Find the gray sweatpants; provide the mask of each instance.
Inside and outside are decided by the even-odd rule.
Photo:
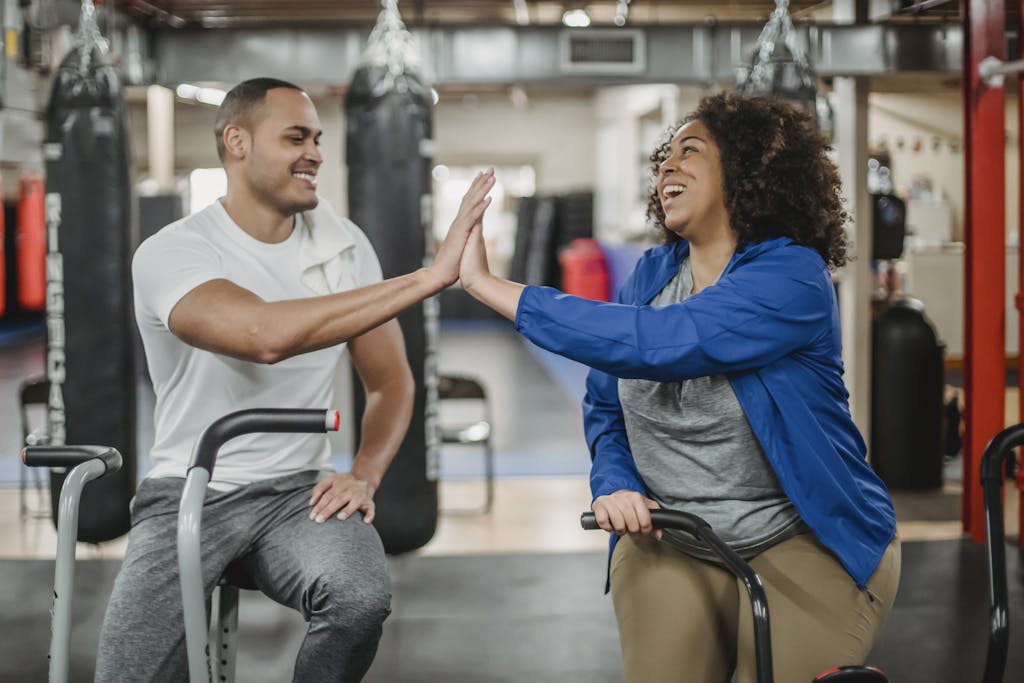
[[[375,530],[357,514],[344,521],[332,518],[320,525],[310,519],[308,502],[318,473],[308,472],[245,486],[227,493],[208,489],[203,511],[201,541],[206,602],[228,563],[238,559],[265,595],[302,613],[309,626],[294,667],[294,681],[341,682],[360,681],[373,661],[384,622],[390,611],[390,588],[383,546]],[[125,559],[115,583],[102,626],[95,681],[184,681],[188,679],[176,544],[177,516],[184,480],[177,477],[143,480],[132,503],[132,527]]]

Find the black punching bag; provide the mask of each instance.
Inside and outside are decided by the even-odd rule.
[[[390,76],[385,67],[364,65],[357,70],[346,96],[348,189],[349,215],[365,232],[379,257],[385,279],[407,273],[423,267],[427,234],[430,228],[431,158],[431,91],[416,74],[404,73],[393,81],[395,87],[381,87]],[[433,354],[437,325],[437,299],[430,299],[405,311],[399,318],[415,383],[415,404],[409,431],[375,495],[376,509],[375,525],[388,553],[400,553],[419,548],[431,539],[436,529],[438,510],[436,408],[437,377]],[[362,406],[360,395],[355,404]]]
[[[871,441],[870,453],[872,466],[890,489],[932,489],[942,486],[943,470],[943,420],[944,350],[919,301],[908,298],[894,301],[876,315],[873,324]]]
[[[113,539],[130,530],[129,502],[135,490],[136,409],[130,267],[133,229],[128,140],[121,86],[115,72],[92,45],[71,50],[55,76],[45,117],[47,131],[45,147],[47,188],[47,377],[50,383],[48,428],[51,444],[112,446],[122,454],[124,464],[118,473],[89,483],[84,490],[80,510],[78,539],[92,543]],[[64,475],[56,471],[51,474],[51,499],[55,510]]]

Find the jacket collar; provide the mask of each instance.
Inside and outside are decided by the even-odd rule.
[[[654,266],[638,290],[640,302],[646,303],[653,299],[676,274],[681,263],[689,255],[689,243],[684,239],[655,248],[653,255]],[[760,255],[792,243],[792,239],[788,237],[780,237],[745,245],[734,252],[722,275],[726,276],[739,265]]]

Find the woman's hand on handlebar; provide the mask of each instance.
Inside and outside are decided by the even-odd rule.
[[[637,492],[628,490],[619,490],[607,495],[598,497],[591,506],[597,522],[602,529],[622,535],[626,533],[637,533],[650,534],[652,529],[650,510],[660,508],[659,504]],[[662,529],[656,529],[653,534],[655,538],[661,540]]]

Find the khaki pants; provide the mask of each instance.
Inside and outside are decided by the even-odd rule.
[[[744,586],[726,569],[691,557],[647,535],[625,535],[616,545],[610,568],[611,589],[628,683],[728,683],[735,670],[737,683],[754,683],[756,678],[751,607]],[[774,678],[781,683],[810,683],[819,672],[836,666],[863,664],[893,605],[899,579],[901,560],[899,538],[893,539],[865,590],[859,589],[834,556],[809,533],[793,537],[755,557],[750,563],[761,576],[767,593],[770,615]]]

